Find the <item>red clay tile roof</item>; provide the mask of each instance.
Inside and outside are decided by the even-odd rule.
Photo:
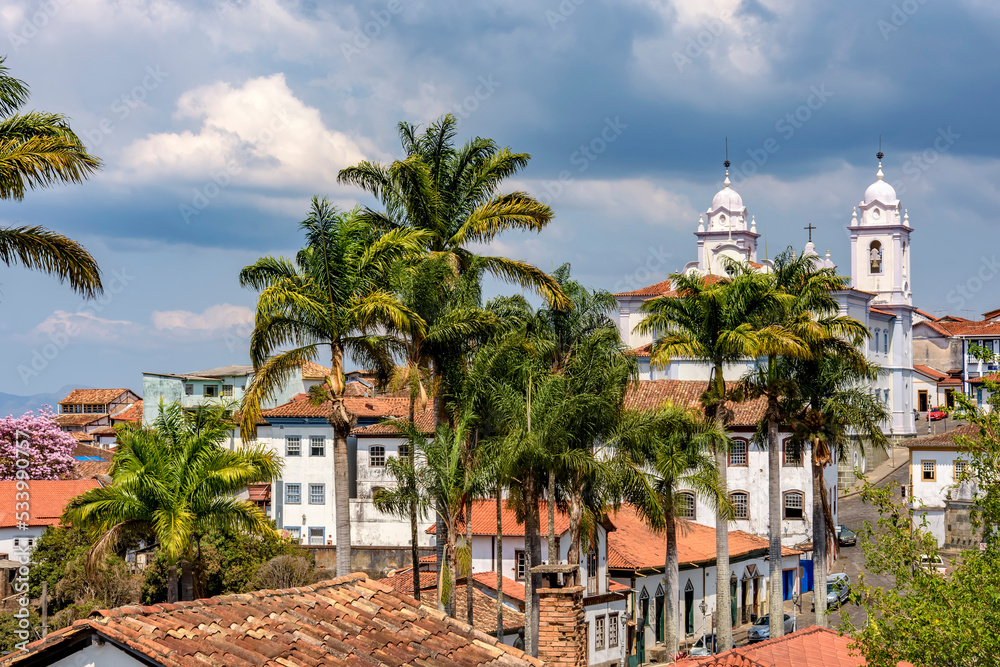
[[[658,408],[668,401],[676,406],[701,410],[700,398],[707,388],[707,382],[680,380],[643,380],[627,393],[625,403],[627,408],[645,410]],[[734,411],[732,426],[743,427],[754,426],[763,418],[766,405],[766,398],[761,398],[736,404],[727,402],[728,407]]]
[[[70,500],[87,491],[100,486],[96,479],[84,479],[46,480],[29,481],[29,518],[27,522],[29,526],[45,526],[58,524],[59,519]],[[17,525],[15,509],[15,494],[19,493],[14,480],[0,481],[0,528],[9,528]]]
[[[367,436],[383,436],[387,435],[402,436],[403,433],[398,425],[409,422],[405,417],[400,419],[393,420],[356,428],[351,431],[353,435],[364,437]],[[414,420],[419,431],[424,434],[430,434],[434,432],[435,413],[432,408],[416,414]]]
[[[413,581],[412,568],[406,568],[406,570],[378,580],[391,587],[399,592],[409,595],[413,595]],[[419,572],[420,590],[436,589],[437,583],[437,573],[432,571],[423,572]]]
[[[477,588],[473,585],[473,624],[475,628],[488,634],[496,631],[496,600]],[[433,572],[420,572],[421,603],[433,606],[437,597],[437,574]],[[411,570],[378,580],[399,592],[409,595],[413,595],[413,579]],[[504,628],[509,631],[524,628],[524,614],[505,606],[504,613]],[[467,619],[466,588],[464,583],[460,583],[455,587],[456,603],[456,618]],[[522,585],[521,602],[524,597]],[[495,572],[492,579],[495,581]]]
[[[143,409],[143,400],[139,400],[120,412],[112,415],[112,421],[122,421],[138,423],[142,423]]]
[[[350,412],[359,417],[401,417],[408,414],[408,398],[379,396],[359,398],[345,397],[345,405]],[[307,394],[298,394],[289,402],[271,409],[262,411],[262,418],[285,417],[301,418],[310,417],[320,417],[325,418],[329,413],[329,403],[317,406],[309,402]]]
[[[637,357],[643,358],[647,358],[651,356],[651,352],[652,342],[645,345],[634,349],[633,351]]]
[[[699,658],[689,658],[675,663],[679,667],[796,667],[863,667],[868,664],[864,657],[849,647],[853,640],[830,629],[813,625],[782,637],[736,648],[714,656]],[[897,667],[913,667],[908,663],[900,662]]]
[[[626,592],[631,590],[629,586],[626,585],[613,580],[608,580],[608,588],[609,592]]]
[[[948,374],[925,365],[914,364],[912,368],[922,374],[933,379],[938,382],[948,378]]]
[[[953,318],[957,321],[950,321],[942,318],[933,323],[933,327],[937,329],[943,329],[949,336],[1000,336],[1000,322],[996,321],[975,321]],[[926,322],[922,324],[932,324]]]
[[[616,293],[612,296],[619,297],[650,297],[669,296],[667,297],[677,296],[677,292],[673,290],[671,280],[669,279],[651,285],[630,291]],[[722,279],[722,277],[714,274],[709,274],[703,277],[708,284],[712,284]]]
[[[302,365],[302,379],[309,379],[322,380],[331,373],[331,369],[320,364],[310,361],[305,361]]]
[[[269,590],[178,603],[95,611],[89,617],[57,631],[4,659],[2,665],[15,665],[54,656],[75,640],[95,635],[139,653],[158,666],[189,667],[196,664],[273,666],[358,665],[396,667],[411,666],[471,667],[481,665],[542,667],[542,662],[504,644],[492,637],[424,605],[361,573],[317,584],[277,591]]]
[[[977,439],[980,435],[980,431],[979,427],[973,424],[965,424],[939,433],[922,436],[905,441],[904,445],[909,448],[914,449],[918,449],[922,447],[933,447],[950,446],[959,447],[954,442],[954,437],[959,436],[963,436]]]
[[[79,442],[86,443],[90,443],[94,441],[93,436],[89,433],[77,431],[72,431],[68,434]]]
[[[608,567],[612,569],[638,570],[652,568],[661,568],[665,565],[666,553],[665,535],[652,531],[632,506],[624,505],[617,511],[608,515],[616,530],[608,534]],[[678,560],[680,564],[714,562],[716,554],[715,529],[678,518],[677,535]],[[769,545],[768,539],[740,531],[729,531],[730,558],[761,550],[766,552]],[[782,555],[801,555],[801,551],[782,547]]]
[[[364,383],[356,381],[346,383],[344,390],[344,395],[351,397],[365,397],[371,395],[371,388],[366,386]]]
[[[77,479],[92,479],[97,476],[109,474],[114,453],[99,447],[78,443],[73,454],[75,459],[74,464]],[[79,460],[80,457],[97,458],[101,460]]]
[[[934,316],[927,312],[918,308],[914,310],[917,313],[931,321],[936,321],[938,318]]]
[[[951,335],[950,331],[936,321],[923,321],[914,323],[914,326],[925,326],[945,337],[950,337]]]
[[[472,502],[472,535],[495,535],[497,525],[495,500],[489,500],[477,499]],[[524,524],[518,522],[515,511],[511,509],[504,503],[501,510],[503,536],[525,536]],[[569,522],[567,514],[556,508],[555,517],[555,532],[557,536],[569,530]],[[548,530],[547,506],[541,502],[539,534],[546,535]],[[464,515],[459,522],[459,534],[465,534]],[[434,534],[437,526],[432,525],[424,532]]]
[[[71,413],[69,414],[58,414],[54,416],[56,423],[60,426],[84,426],[101,419],[109,416],[105,413],[99,414],[81,414]]]
[[[1000,373],[994,372],[986,375],[974,378],[971,378],[968,380],[970,384],[981,384],[987,380],[994,382],[1000,382]]]
[[[895,317],[896,315],[894,313],[876,308],[877,307],[870,307],[870,312],[879,314],[891,317]]]
[[[525,588],[524,584],[504,576],[502,579],[503,592],[504,596],[521,602],[525,602]],[[483,586],[496,593],[496,571],[490,571],[488,572],[477,572],[472,575],[475,582]]]
[[[115,400],[125,393],[129,393],[130,389],[118,388],[112,389],[78,389],[74,390],[65,398],[59,402],[60,405],[79,404],[96,404],[105,405]]]
[[[248,500],[254,502],[265,502],[271,500],[271,485],[268,483],[262,483],[258,484],[251,484],[247,486],[248,494]]]
[[[981,315],[984,320],[988,320],[1000,315],[1000,308],[986,312]]]
[[[114,427],[109,425],[98,427],[89,432],[94,436],[112,436],[116,435]]]

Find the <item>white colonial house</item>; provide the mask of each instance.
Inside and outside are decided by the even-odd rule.
[[[45,480],[29,481],[27,490],[17,489],[18,482],[14,480],[0,481],[0,559],[6,558],[16,561],[28,561],[39,536],[49,526],[57,525],[68,503],[78,495],[102,485],[97,478],[83,479]]]
[[[634,631],[630,626],[628,638],[631,644],[632,632],[639,632],[635,645],[639,663],[648,662],[648,649],[664,641],[665,570],[666,548],[664,535],[651,530],[632,508],[625,506],[607,517],[614,530],[608,533],[610,559],[608,566],[611,579],[631,589],[629,605],[630,616],[635,622]],[[679,571],[678,586],[678,636],[683,641],[691,641],[712,629],[713,616],[716,612],[716,538],[714,529],[680,519],[677,531]],[[769,540],[741,530],[729,531],[731,602],[730,612],[734,629],[750,624],[759,616],[767,613],[770,564],[768,557]],[[809,586],[800,568],[800,550],[782,546],[781,574],[783,585],[783,600],[790,600]]]
[[[929,435],[916,438],[906,443],[909,450],[909,474],[908,495],[913,514],[913,522],[916,527],[924,526],[936,539],[940,547],[948,549],[964,549],[975,548],[979,540],[970,520],[976,486],[974,482],[961,480],[968,467],[968,456],[955,441],[955,437],[979,438],[979,428],[972,424],[966,424],[935,435]]]

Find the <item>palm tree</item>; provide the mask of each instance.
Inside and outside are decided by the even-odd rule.
[[[778,320],[790,297],[779,293],[757,274],[739,270],[738,265],[730,263],[727,267],[733,276],[708,279],[692,275],[674,274],[671,279],[676,295],[666,295],[646,301],[641,308],[648,315],[636,328],[640,333],[653,336],[651,366],[664,369],[674,357],[707,361],[711,369],[708,389],[702,399],[706,418],[716,421],[721,431],[727,420],[727,391],[723,370],[727,364],[739,363],[765,355],[772,349],[781,349],[783,354],[791,354],[800,345],[783,327],[770,323]],[[724,647],[732,644],[732,618],[722,611],[730,607],[728,528],[729,517],[720,509],[716,518],[718,639]],[[727,447],[720,447],[715,451],[722,487],[726,488]]]
[[[71,130],[64,115],[33,111],[16,113],[28,99],[29,89],[25,83],[11,76],[4,62],[6,57],[0,57],[0,199],[22,200],[27,190],[63,183],[80,183],[102,166],[100,160],[87,152],[81,140]],[[0,261],[8,266],[16,262],[30,269],[37,269],[56,276],[62,282],[68,281],[72,289],[87,298],[93,298],[103,292],[99,268],[89,253],[79,244],[66,237],[39,226],[0,227]]]
[[[858,348],[868,336],[866,328],[862,335],[850,341],[834,338],[818,341],[810,345],[811,355],[805,359],[778,359],[779,373],[795,378],[797,394],[787,399],[786,414],[790,415],[792,430],[791,442],[800,447],[810,445],[813,498],[813,543],[815,624],[826,627],[826,598],[825,591],[828,539],[837,548],[837,535],[824,481],[823,469],[833,461],[832,451],[841,456],[847,455],[848,442],[853,438],[862,451],[866,443],[884,448],[889,444],[882,430],[890,415],[887,406],[862,388],[876,381],[881,372],[880,368],[869,362]]]
[[[311,388],[311,401],[328,407],[327,420],[334,430],[335,502],[338,576],[345,576],[351,569],[351,530],[350,525],[347,438],[357,419],[344,405],[344,354],[379,372],[385,382],[394,366],[392,354],[399,349],[390,333],[414,332],[421,336],[424,325],[418,316],[400,302],[389,289],[395,265],[419,250],[427,236],[418,230],[402,229],[382,232],[360,219],[357,209],[342,214],[326,199],[313,198],[309,217],[299,225],[306,235],[306,246],[298,252],[294,263],[284,258],[265,257],[240,271],[240,285],[260,291],[250,345],[254,376],[245,393],[241,428],[244,439],[253,439],[263,404],[273,400],[292,374],[300,371],[302,363],[316,359],[323,347],[330,349],[331,370],[324,384]]]
[[[792,298],[784,304],[786,308],[773,323],[783,327],[800,341],[816,342],[833,337],[856,337],[862,333],[863,325],[855,319],[838,315],[839,305],[833,293],[848,286],[850,279],[837,276],[832,269],[817,269],[814,255],[798,254],[790,247],[775,258],[771,270],[764,279],[770,280],[777,291]],[[765,397],[766,403],[765,414],[758,428],[755,441],[766,446],[768,452],[769,508],[769,563],[780,563],[782,514],[781,501],[779,424],[787,422],[787,416],[782,412],[781,398],[796,394],[795,378],[780,375],[775,360],[784,351],[772,346],[764,364],[757,364],[744,375],[740,384],[747,398]],[[782,580],[772,571],[769,578],[768,604],[770,637],[777,638],[784,634]]]
[[[679,568],[676,533],[678,504],[685,501],[689,494],[702,497],[712,506],[731,517],[732,509],[720,477],[716,461],[711,452],[723,447],[727,435],[713,422],[694,412],[666,404],[655,410],[626,412],[616,436],[616,460],[619,478],[624,481],[622,494],[655,530],[664,531],[666,547],[665,576],[664,633],[667,656],[674,656],[679,650],[677,605],[679,592]]]
[[[280,474],[282,464],[276,453],[261,445],[245,445],[233,451],[223,446],[234,426],[230,410],[221,406],[200,406],[191,414],[174,404],[163,406],[161,402],[159,413],[152,429],[133,424],[121,427],[111,471],[112,485],[88,491],[71,502],[63,516],[68,523],[89,529],[99,537],[90,554],[90,563],[97,563],[127,535],[151,534],[167,558],[169,565],[168,602],[176,602],[177,590],[176,566],[179,559],[185,563],[184,598],[202,597],[204,592],[199,576],[189,583],[190,564],[195,564],[200,551],[200,538],[210,533],[222,531],[264,536],[276,534],[269,520],[256,505],[234,496],[249,484],[270,482]]]

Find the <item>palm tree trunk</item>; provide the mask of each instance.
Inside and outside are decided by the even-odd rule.
[[[338,424],[334,426],[335,435],[334,444],[334,490],[336,533],[336,572],[338,577],[346,576],[351,573],[351,528],[349,504],[348,453],[347,439],[351,426]]]
[[[548,552],[548,556],[547,560],[549,564],[559,563],[558,552],[556,546],[555,521],[555,476],[552,471],[549,471],[548,478],[547,494],[548,498],[547,507],[548,535],[548,542],[547,546]]]
[[[583,485],[577,482],[573,487],[570,493],[569,514],[569,541],[567,559],[568,564],[579,565],[580,561],[581,543],[581,530],[583,507]]]
[[[176,603],[178,600],[178,584],[177,567],[175,563],[168,566],[167,579],[167,603]]]
[[[820,441],[817,437],[812,443],[813,539],[813,557],[815,624],[821,627],[826,627],[826,588],[827,566],[826,530],[823,506],[824,500],[822,473],[823,469],[817,458],[817,451],[820,445]]]
[[[471,547],[472,543],[472,501],[471,496],[466,503],[466,540],[465,547],[469,552],[468,571],[466,574],[466,587],[467,623],[474,626],[473,611],[473,587],[472,583],[473,579],[472,561],[471,557],[472,553]]]
[[[186,558],[181,561],[182,574],[181,577],[181,600],[186,601],[190,601],[194,599],[194,590],[193,581],[192,564],[190,560]]]
[[[458,578],[457,549],[457,531],[453,531],[453,536],[449,538],[448,555],[448,567],[450,572],[451,586],[449,590],[448,603],[448,613],[452,618],[456,618],[456,590]]]
[[[782,526],[780,470],[780,450],[777,420],[769,419],[767,424],[769,500],[769,576],[768,606],[770,638],[774,639],[783,635],[784,622],[782,583],[781,530]],[[773,404],[777,401],[769,396],[767,401]]]
[[[540,544],[538,494],[533,473],[529,470],[524,479],[524,489],[523,494],[525,505],[525,517],[524,522],[525,538],[525,651],[530,655],[537,657],[538,647],[538,639],[539,615],[536,579],[530,569],[540,564]]]
[[[665,568],[664,633],[667,661],[673,663],[673,656],[679,652],[679,628],[678,609],[679,587],[679,566],[676,533],[676,525],[672,501],[668,501],[666,509],[666,559]]]
[[[716,594],[717,640],[726,651],[732,646],[733,636],[731,609],[729,549],[728,542],[728,518],[721,504],[716,517]],[[720,431],[725,431],[725,425],[719,413],[725,404],[725,384],[722,364],[718,362],[713,369],[716,399],[720,402],[715,405],[711,417],[715,419]],[[721,489],[728,496],[727,481],[728,453],[725,448],[719,447],[716,452],[716,461]]]
[[[410,522],[411,544],[411,560],[413,572],[413,580],[414,598],[420,602],[420,585],[418,539],[417,506],[416,488],[411,488],[412,496],[410,500]],[[410,474],[414,474],[415,466],[415,443],[411,437],[408,448],[408,462]],[[411,392],[409,407],[409,424],[415,424],[415,398]]]
[[[496,538],[496,562],[495,566],[496,572],[497,594],[496,608],[497,622],[497,640],[502,641],[504,636],[503,627],[503,584],[502,565],[503,561],[502,554],[503,549],[502,544],[502,536],[503,532],[502,521],[502,489],[498,480],[495,497],[496,505],[497,531]]]

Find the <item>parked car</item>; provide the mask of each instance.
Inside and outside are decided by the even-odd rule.
[[[857,541],[856,534],[841,524],[842,525],[838,525],[838,541],[841,546],[855,546]]]
[[[928,572],[936,572],[942,574],[947,574],[947,568],[939,555],[933,554],[932,555],[924,554],[920,556],[920,567]]]
[[[842,572],[828,576],[826,584],[827,598],[827,608],[833,608],[843,603],[849,598],[850,592],[850,577]],[[815,600],[812,607],[815,611]]]
[[[692,647],[689,655],[693,657],[713,655],[727,649],[720,647],[716,647],[716,634],[708,634],[699,638]],[[729,647],[734,648],[736,643]]]
[[[748,632],[748,642],[753,643],[769,639],[770,628],[769,627],[769,615],[765,615],[757,619]],[[784,634],[787,634],[795,630],[795,620],[787,612],[784,616]]]
[[[943,409],[939,407],[932,407],[928,412],[927,417],[928,421],[936,421],[941,420],[947,417],[947,412]]]

